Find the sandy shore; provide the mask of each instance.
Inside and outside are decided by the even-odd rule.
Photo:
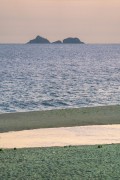
[[[16,148],[33,147],[46,147],[57,146],[76,145],[86,145],[103,144],[120,143],[120,125],[94,125],[92,126],[80,126],[76,127],[56,128],[52,128],[28,130],[14,132],[0,133],[0,147],[3,148],[11,148],[18,147]]]

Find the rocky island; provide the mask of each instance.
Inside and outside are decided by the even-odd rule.
[[[52,43],[55,44],[61,44],[63,42],[59,40],[56,41]]]
[[[70,44],[68,43],[72,44],[70,43],[75,44],[83,44],[85,43],[81,42],[79,38],[74,38],[70,37],[63,40],[64,45],[65,44]]]
[[[40,36],[38,36],[34,39],[29,41],[28,44],[46,44],[50,43],[48,39],[47,41],[47,39]]]
[[[84,44],[84,42],[83,42],[78,38],[71,38],[73,37],[66,38],[62,41],[58,40],[51,43],[49,40],[43,37],[39,36],[38,36],[34,39],[30,40],[27,44],[51,44],[49,43],[54,44]]]

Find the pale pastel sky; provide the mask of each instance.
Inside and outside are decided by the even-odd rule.
[[[79,37],[83,41],[87,43],[120,43],[120,0],[0,0],[0,43],[24,43],[32,39],[37,35],[43,36],[47,38],[51,41],[58,40],[58,39],[62,40],[66,37]]]

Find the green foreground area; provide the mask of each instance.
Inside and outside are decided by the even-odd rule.
[[[97,125],[116,124],[120,124],[120,105],[115,105],[117,106],[106,106],[96,107],[80,108],[68,109],[56,110],[42,111],[30,112],[12,113],[0,114],[0,132],[14,131],[31,129],[44,128],[64,127],[78,126],[85,125]]]
[[[100,148],[97,146],[71,146],[63,147],[41,148],[21,149],[1,150],[0,153],[0,179],[3,180],[60,180],[120,180],[120,143],[115,145],[104,145]]]

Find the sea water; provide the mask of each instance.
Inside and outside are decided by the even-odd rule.
[[[51,44],[47,45],[27,45],[29,44],[21,45],[10,44],[2,45],[1,43],[0,48],[0,113],[25,111],[40,110],[48,109],[80,107],[93,106],[109,105],[116,104],[120,104],[120,45],[67,45],[63,44],[55,45]]]

